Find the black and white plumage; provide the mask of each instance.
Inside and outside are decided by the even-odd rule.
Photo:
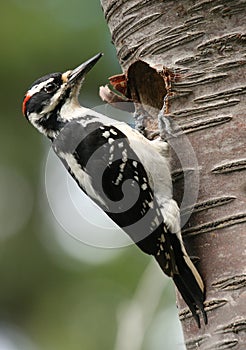
[[[55,73],[47,75],[35,81],[26,94],[23,103],[23,113],[31,124],[52,141],[53,149],[82,190],[120,227],[126,232],[143,252],[154,256],[164,273],[173,278],[176,285],[200,327],[200,320],[197,311],[201,311],[206,324],[207,318],[204,308],[204,286],[200,275],[188,256],[181,237],[179,208],[172,198],[172,182],[169,168],[168,155],[168,145],[161,140],[149,141],[145,137],[125,123],[114,120],[96,112],[80,106],[78,96],[82,83],[87,72],[91,69],[102,55],[98,54],[75,69],[64,73]]]

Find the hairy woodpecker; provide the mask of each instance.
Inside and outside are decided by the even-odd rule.
[[[190,259],[185,249],[181,235],[179,209],[176,202],[172,199],[172,182],[169,167],[167,143],[161,140],[157,141],[149,141],[141,134],[123,122],[117,121],[80,105],[78,101],[78,95],[86,74],[103,55],[99,53],[76,68],[62,73],[55,73],[49,74],[35,81],[25,95],[22,107],[23,114],[32,125],[50,139],[55,152],[82,190],[120,227],[125,231],[142,251],[153,256],[159,264],[164,273],[173,278],[174,282],[188,306],[200,328],[200,320],[197,310],[201,311],[206,324],[207,316],[204,307],[204,284],[197,270]]]

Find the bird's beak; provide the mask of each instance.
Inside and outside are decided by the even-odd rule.
[[[100,53],[83,63],[73,70],[69,72],[69,74],[67,77],[68,80],[67,80],[69,84],[73,84],[77,82],[80,82],[85,76],[93,67],[102,56],[104,54]]]

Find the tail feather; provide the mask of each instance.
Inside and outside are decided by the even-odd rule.
[[[197,313],[197,309],[194,300],[190,294],[189,290],[188,290],[183,282],[181,277],[178,275],[174,275],[173,280],[182,297],[188,306],[199,328],[201,328],[200,318],[198,314]]]
[[[173,264],[175,267],[171,276],[173,279],[176,286],[189,308],[197,323],[200,329],[200,319],[197,311],[200,310],[202,314],[205,324],[207,324],[207,317],[206,313],[204,309],[204,303],[205,297],[204,286],[201,278],[197,270],[191,261],[186,252],[184,247],[176,235],[172,233],[168,235],[170,244],[172,248],[173,252],[172,256],[174,260]],[[164,272],[166,273],[165,268],[163,264],[163,259],[156,255],[156,259]]]
[[[185,269],[179,268],[179,274],[175,274],[173,278],[174,282],[182,297],[188,306],[200,329],[200,319],[197,313],[198,308],[201,311],[205,324],[207,324],[207,315],[204,308],[204,291],[201,290],[196,281],[193,274],[188,270],[185,265]]]

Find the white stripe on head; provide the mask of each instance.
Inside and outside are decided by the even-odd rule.
[[[55,80],[54,79],[53,77],[50,78],[40,83],[35,85],[29,90],[28,89],[27,95],[32,96],[37,93],[41,91],[45,85],[46,86],[49,83]]]

